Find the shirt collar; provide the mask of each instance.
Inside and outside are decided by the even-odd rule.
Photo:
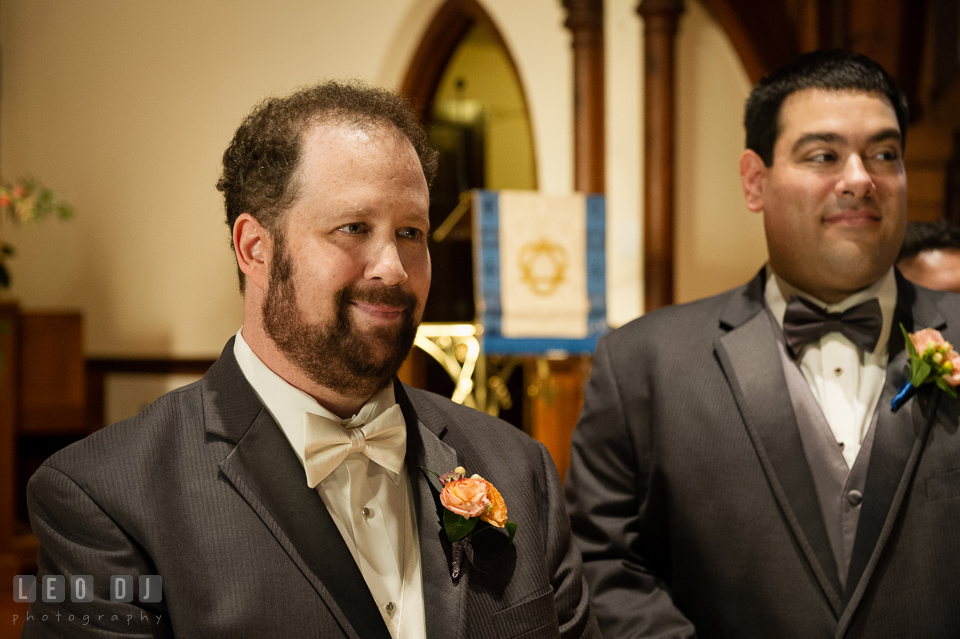
[[[339,423],[345,428],[353,428],[370,422],[396,403],[393,385],[389,384],[368,400],[357,414],[347,419],[341,419],[316,401],[313,397],[291,385],[265,365],[244,340],[241,329],[237,332],[234,346],[234,355],[244,375],[265,407],[284,433],[301,462],[304,462],[306,413],[316,414]]]
[[[893,266],[888,270],[883,277],[870,286],[854,293],[837,304],[828,304],[794,286],[777,275],[769,264],[766,265],[767,277],[765,288],[765,298],[767,305],[782,329],[788,299],[794,295],[809,300],[829,313],[840,313],[875,297],[880,305],[882,316],[882,328],[879,340],[874,353],[879,356],[885,354],[891,330],[897,299],[897,287]]]

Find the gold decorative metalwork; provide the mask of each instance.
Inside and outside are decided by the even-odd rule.
[[[479,409],[474,389],[473,375],[480,356],[480,344],[477,336],[482,332],[482,328],[471,324],[435,323],[422,323],[419,328],[414,344],[428,354],[440,364],[455,383],[455,389],[451,399],[455,402]]]
[[[559,397],[560,390],[556,379],[551,372],[548,359],[544,358],[537,358],[536,363],[536,378],[531,382],[527,388],[528,397],[541,399],[548,406],[552,406],[554,401]]]
[[[414,344],[440,364],[456,385],[451,399],[456,402],[497,416],[501,408],[510,409],[514,402],[507,388],[508,380],[523,359],[512,357],[487,357],[482,354],[478,337],[482,334],[482,327],[474,324],[434,323],[422,323],[418,330]]]
[[[563,246],[549,241],[546,237],[541,237],[538,241],[525,244],[518,253],[518,261],[523,280],[530,288],[535,295],[547,297],[553,294],[556,290],[566,279],[566,272],[569,261],[568,253]]]

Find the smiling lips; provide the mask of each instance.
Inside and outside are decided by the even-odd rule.
[[[354,284],[342,290],[340,303],[346,307],[354,307],[370,320],[376,323],[390,324],[402,321],[407,314],[412,314],[417,305],[417,297],[413,294],[394,287],[367,287]]]
[[[846,209],[832,215],[828,216],[824,219],[824,223],[848,226],[861,226],[870,224],[881,221],[881,215],[868,209]]]
[[[385,304],[378,304],[361,301],[354,301],[353,304],[360,310],[371,317],[385,321],[395,321],[399,319],[406,310],[406,307],[401,307]]]

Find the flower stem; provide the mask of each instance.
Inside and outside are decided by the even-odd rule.
[[[913,384],[908,381],[900,390],[891,401],[891,406],[892,412],[898,411],[909,399],[915,395],[917,389]]]

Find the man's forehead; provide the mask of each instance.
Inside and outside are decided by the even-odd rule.
[[[344,119],[323,119],[309,125],[304,131],[303,136],[305,143],[326,144],[337,142],[372,144],[404,141],[411,144],[404,134],[394,125],[388,122],[373,122]]]
[[[869,100],[875,100],[883,105],[899,130],[899,125],[894,107],[888,97],[881,92],[867,91],[855,89],[835,89],[807,88],[793,92],[784,99],[778,114],[778,136],[783,132],[786,126],[799,123],[810,118],[827,116],[835,114],[842,115],[847,105],[839,104],[849,98],[865,98]]]
[[[313,173],[331,171],[353,174],[375,163],[392,162],[409,168],[422,174],[422,167],[414,146],[400,130],[390,123],[320,122],[310,126],[303,134],[298,170],[303,178]]]

